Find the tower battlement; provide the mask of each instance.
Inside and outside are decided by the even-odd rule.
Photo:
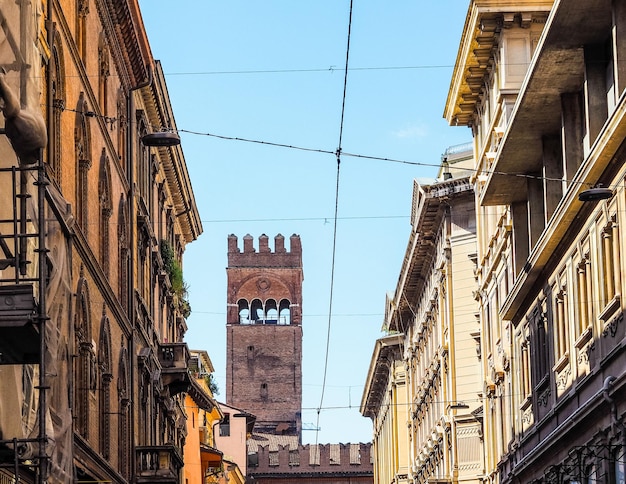
[[[302,479],[306,476],[321,478],[334,476],[334,482],[371,483],[373,472],[372,443],[359,443],[357,444],[314,444],[300,445],[293,449],[290,445],[248,445],[248,451],[249,467],[248,474],[254,477],[254,481],[263,483],[267,480],[279,478],[286,480]]]
[[[241,251],[238,245],[238,237],[232,234],[228,236],[228,267],[270,267],[274,268],[287,267],[291,268],[302,266],[302,248],[299,235],[293,234],[290,238],[290,250],[288,251],[285,246],[285,237],[279,234],[274,237],[274,251],[272,251],[269,245],[269,237],[263,233],[258,239],[258,252],[254,246],[254,239],[249,233],[243,237],[243,251]]]

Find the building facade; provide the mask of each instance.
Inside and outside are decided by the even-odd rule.
[[[218,424],[216,428],[215,437],[216,445],[224,455],[224,460],[232,466],[236,465],[241,473],[246,476],[248,472],[248,442],[252,435],[256,418],[255,416],[242,410],[220,402],[219,406],[223,416],[222,420]]]
[[[403,335],[398,333],[386,336],[377,340],[371,361],[360,409],[363,416],[371,418],[373,422],[373,440],[372,444],[374,483],[392,483],[405,484],[410,482],[410,434],[408,425],[411,399],[409,391],[406,367],[403,356]]]
[[[371,444],[315,444],[299,445],[289,436],[280,437],[268,436],[262,440],[253,440],[249,447],[253,463],[249,470],[247,483],[272,484],[372,484],[372,467]]]
[[[227,356],[226,403],[256,415],[255,432],[301,436],[302,374],[302,289],[303,275],[301,242],[298,235],[290,236],[290,249],[286,250],[284,237],[278,234],[274,240],[274,250],[270,250],[268,237],[264,234],[258,238],[258,252],[254,246],[253,236],[247,235],[243,238],[243,251],[237,246],[238,238],[231,234],[228,239],[227,295]]]
[[[476,252],[474,193],[466,173],[473,166],[472,146],[464,145],[461,150],[449,149],[443,159],[440,179],[429,184],[414,183],[410,237],[394,296],[388,297],[384,328],[390,335],[378,340],[370,368],[360,411],[374,420],[374,440],[376,451],[376,483],[407,482],[421,483],[434,482],[480,482],[483,471],[481,412],[479,360],[476,350],[479,327],[474,296]]]
[[[185,409],[187,432],[183,450],[184,472],[184,483],[189,484],[197,484],[218,483],[224,472],[224,461],[223,452],[216,446],[215,429],[224,417],[219,405],[214,398],[211,382],[211,375],[214,369],[208,353],[202,350],[190,350],[189,370],[192,381],[185,397]]]
[[[486,477],[490,482],[621,483],[625,478],[625,369],[623,303],[621,296],[624,278],[624,182],[625,96],[626,10],[622,2],[600,1],[510,2],[477,0],[470,3],[445,114],[450,123],[471,126],[474,135],[476,159],[475,186],[478,218],[478,298],[481,309],[481,349],[483,365]],[[490,25],[491,48],[479,59],[486,34],[483,25]],[[517,78],[506,78],[509,71],[517,72]]]
[[[182,393],[189,391],[188,350],[183,340],[189,308],[181,272],[184,249],[202,230],[174,120],[161,67],[152,57],[137,1],[0,1],[3,24],[0,34],[1,90],[4,130],[0,147],[0,293],[4,304],[0,313],[0,351],[4,356],[0,370],[2,389],[0,423],[2,465],[0,475],[12,482],[149,482],[178,483],[181,477],[182,449],[186,434]]]

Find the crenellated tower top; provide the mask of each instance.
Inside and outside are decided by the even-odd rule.
[[[229,267],[250,267],[285,268],[302,267],[302,249],[299,235],[293,234],[290,238],[290,250],[288,251],[285,246],[285,237],[280,234],[276,235],[274,239],[274,250],[273,253],[269,245],[269,237],[263,233],[258,239],[258,252],[254,246],[254,239],[249,233],[243,237],[243,253],[238,246],[238,237],[232,234],[228,236],[228,263]]]

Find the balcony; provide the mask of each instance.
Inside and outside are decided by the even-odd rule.
[[[171,397],[172,396],[182,392],[187,392],[191,383],[188,367],[188,363],[190,356],[188,347],[186,343],[178,342],[180,343],[163,343],[159,344],[158,356],[162,370],[161,372],[163,384],[169,387]]]
[[[35,364],[39,362],[40,346],[39,332],[35,321],[36,311],[36,305],[31,284],[21,284],[17,285],[6,285],[0,286],[0,364]]]
[[[177,448],[170,444],[161,446],[150,446],[136,447],[136,461],[135,482],[139,484],[150,484],[154,483],[171,484],[177,484],[180,482],[179,475],[183,465],[183,460]]]

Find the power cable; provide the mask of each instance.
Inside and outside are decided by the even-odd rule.
[[[335,263],[336,253],[339,196],[341,155],[343,131],[345,113],[349,59],[352,20],[353,0],[350,0],[346,54],[344,76],[342,100],[339,134],[338,145],[336,152],[337,168],[336,176],[335,207],[333,226],[333,239],[332,250],[331,273],[328,317],[327,333],[323,374],[323,380],[319,406],[317,413],[316,426],[315,442],[318,443],[320,425],[320,412],[323,404],[325,393],[327,375],[332,321],[332,310],[334,286]]]
[[[433,163],[405,160],[401,159],[346,152],[339,148],[335,151],[326,149],[305,147],[290,144],[223,135],[207,132],[183,129],[174,129],[167,127],[157,127],[151,126],[152,131],[166,131],[210,137],[223,140],[249,143],[308,152],[339,156],[345,156],[363,159],[431,168],[441,168],[441,162]],[[536,180],[573,183],[594,188],[595,184],[567,179],[522,173],[513,173],[494,170],[486,170],[481,168],[461,167],[450,164],[448,170],[458,170],[473,174],[506,176]],[[100,115],[92,111],[84,112],[65,107],[63,111],[83,114],[87,117],[97,117],[112,125],[118,120],[112,117]],[[342,106],[342,122],[341,131],[343,131],[343,121],[344,111]],[[618,187],[610,185],[606,188],[614,188]]]

